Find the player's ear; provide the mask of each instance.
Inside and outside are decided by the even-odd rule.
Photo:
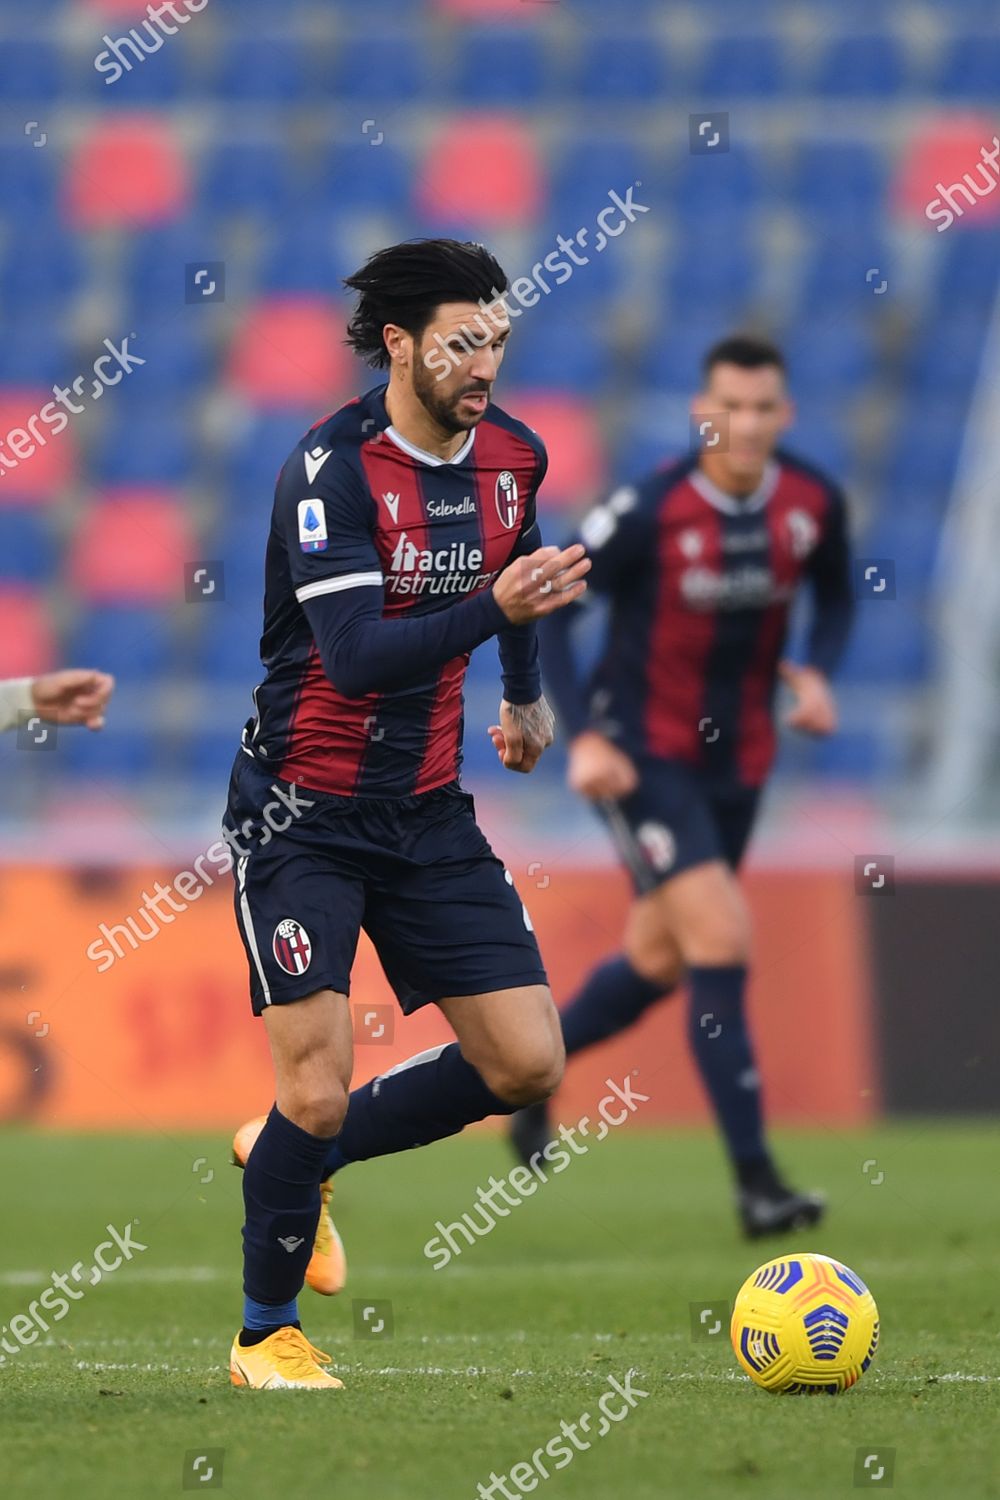
[[[383,327],[383,338],[387,351],[392,362],[404,365],[409,364],[412,351],[412,339],[410,334],[404,329],[398,325],[389,323]]]

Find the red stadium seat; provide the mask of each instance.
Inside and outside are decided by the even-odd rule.
[[[267,408],[316,404],[330,411],[351,381],[353,361],[344,344],[344,317],[325,298],[308,296],[275,297],[259,303],[242,323],[231,348],[228,365],[228,383],[249,401]]]
[[[178,497],[165,490],[130,488],[107,493],[88,516],[73,542],[69,568],[71,581],[87,600],[105,603],[140,603],[183,601],[185,596],[185,565],[199,558],[192,529]]]
[[[41,410],[52,403],[52,389],[0,388],[0,456],[14,467],[0,466],[0,505],[51,502],[58,498],[59,491],[73,479],[76,468],[76,448],[71,417],[67,414],[68,426],[54,435],[52,427],[38,418]],[[45,441],[35,442],[27,424],[34,417],[34,428]],[[62,409],[57,407],[50,415],[56,417]],[[28,452],[27,443],[33,444],[34,452]]]
[[[54,632],[41,596],[23,586],[13,585],[0,589],[0,679],[35,675],[52,669],[56,662]]]
[[[148,18],[148,0],[77,0],[77,7],[81,10],[107,17],[124,18]]]
[[[523,124],[506,116],[478,115],[455,118],[435,141],[417,178],[416,206],[426,224],[480,226],[484,229],[532,224],[543,208],[547,193],[535,139]]]
[[[518,7],[512,6],[509,0],[435,0],[434,9],[445,16],[476,21],[489,21],[493,16],[507,24],[519,20],[527,21],[531,16],[528,6],[522,6],[523,15],[518,15]]]
[[[894,207],[899,216],[918,221],[925,229],[930,221],[939,232],[950,226],[947,215],[962,221],[963,227],[994,224],[1000,214],[1000,192],[996,191],[995,174],[982,161],[980,150],[992,142],[996,130],[986,117],[964,116],[935,122],[916,132],[910,139],[898,169],[893,194]]]
[[[180,216],[187,207],[190,191],[186,162],[180,147],[169,127],[155,117],[135,115],[97,126],[75,151],[64,185],[67,216],[78,226],[89,228],[115,226],[134,228],[166,223]]]
[[[546,447],[549,459],[548,471],[540,492],[542,519],[546,508],[563,507],[576,509],[598,497],[606,482],[607,457],[596,415],[587,402],[565,394],[543,391],[505,391],[497,395],[501,406],[536,431]]]

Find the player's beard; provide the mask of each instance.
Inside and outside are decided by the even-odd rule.
[[[466,395],[483,393],[489,396],[489,387],[480,383],[473,383],[448,396],[442,393],[440,383],[425,366],[422,361],[416,361],[413,371],[413,385],[414,393],[435,423],[445,432],[452,435],[469,430],[478,424],[484,413],[462,414],[460,403]]]

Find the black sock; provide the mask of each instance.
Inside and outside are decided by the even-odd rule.
[[[670,992],[671,987],[644,978],[637,973],[624,955],[617,955],[602,964],[589,975],[582,988],[561,1012],[560,1016],[567,1056],[572,1055],[629,1027],[657,1000]]]
[[[476,1069],[465,1060],[457,1042],[426,1050],[351,1092],[344,1126],[330,1146],[323,1169],[324,1178],[351,1161],[364,1160],[416,1147],[453,1135],[469,1124],[495,1114],[511,1114],[516,1107],[493,1095]]]
[[[288,1316],[277,1318],[278,1327],[295,1320],[291,1306],[302,1287],[313,1244],[320,1211],[320,1185],[324,1159],[333,1139],[314,1136],[282,1115],[275,1104],[250,1153],[243,1174],[243,1193],[246,1213],[243,1231],[244,1261],[245,1325],[265,1323],[267,1307],[285,1307]],[[246,1311],[250,1301],[261,1306]]]
[[[773,1169],[764,1139],[760,1084],[743,1009],[747,972],[745,965],[693,966],[689,971],[690,992],[689,1039],[703,1080],[710,1097],[737,1175],[743,1170],[757,1185]]]
[[[260,1329],[241,1329],[239,1337],[239,1344],[245,1349],[261,1342],[282,1327],[292,1326],[301,1329],[301,1323],[296,1321],[292,1324],[282,1324]]]

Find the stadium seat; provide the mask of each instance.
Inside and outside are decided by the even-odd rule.
[[[4,36],[0,74],[4,99],[11,105],[37,104],[51,108],[51,103],[65,88],[65,71],[58,44],[48,39]]]
[[[60,205],[60,173],[52,154],[46,151],[47,135],[40,124],[31,136],[32,149],[26,149],[27,140],[11,145],[0,145],[0,180],[3,184],[3,203],[5,214],[11,224],[31,225],[37,231],[47,226],[59,227]]]
[[[633,134],[585,131],[579,135],[574,133],[554,161],[552,176],[551,203],[545,214],[555,230],[571,237],[579,227],[594,224],[597,214],[608,202],[608,192],[613,189],[623,196],[636,181],[646,186],[657,182],[657,174],[652,163],[648,144]],[[635,197],[643,203],[642,189],[635,189]]]
[[[26,424],[52,404],[52,388],[7,386],[0,389],[0,434],[3,438],[3,455],[7,464],[16,459],[15,467],[5,467],[0,486],[0,507],[28,502],[43,504],[56,502],[76,473],[76,439],[72,420],[60,432],[40,421],[35,424],[44,441],[29,455],[24,446],[26,439],[18,439],[18,446],[26,456],[22,457],[12,449],[9,438],[16,429],[27,433]],[[10,337],[6,330],[6,339],[0,341],[0,348]],[[60,412],[54,411],[49,414],[56,418]]]
[[[784,93],[789,85],[783,48],[776,35],[751,35],[724,34],[715,36],[708,46],[697,81],[697,94],[708,108],[724,109],[730,100],[756,97],[771,99]]]
[[[542,170],[534,138],[522,122],[509,116],[457,116],[438,134],[416,179],[414,208],[429,231],[435,226],[465,224],[471,229],[486,231],[532,223],[541,210],[545,194]]]
[[[873,684],[913,684],[926,677],[929,665],[926,625],[921,608],[909,600],[898,597],[894,600],[862,601],[840,673],[844,681]]]
[[[101,120],[74,149],[64,184],[65,211],[78,227],[88,229],[120,227],[132,229],[145,225],[161,225],[179,217],[187,206],[189,191],[187,170],[180,147],[171,127],[159,118],[136,115],[129,119]]]
[[[908,80],[906,51],[897,37],[883,33],[870,34],[851,34],[837,38],[825,50],[818,73],[811,86],[819,95],[840,98],[888,99],[902,92]]]
[[[4,322],[4,335],[0,342],[0,384],[11,385],[36,386],[47,392],[47,399],[51,401],[53,383],[63,384],[75,376],[73,348],[64,328],[48,321],[59,315],[45,306],[30,311],[22,305],[5,299],[5,305],[10,311]]]
[[[103,486],[180,484],[191,477],[196,462],[196,452],[191,421],[169,405],[166,409],[143,402],[124,409],[120,406],[108,408],[104,428],[91,459],[92,476]]]
[[[237,517],[254,496],[271,496],[281,465],[306,431],[321,417],[333,408],[330,402],[282,410],[254,413],[245,423],[232,426],[230,447],[222,460],[229,484],[229,509],[232,516]],[[221,497],[225,499],[227,492],[223,487]]]
[[[505,393],[504,407],[535,430],[545,444],[549,455],[549,467],[542,489],[543,502],[546,507],[579,507],[598,494],[603,486],[606,469],[606,457],[603,441],[593,409],[586,401],[555,391],[513,389]]]
[[[231,104],[250,104],[255,106],[298,105],[316,102],[318,96],[319,55],[315,45],[303,39],[276,34],[266,35],[237,34],[230,36],[219,52],[216,71],[210,76],[208,85],[211,95]]]
[[[638,372],[643,385],[694,393],[701,380],[701,368],[704,355],[716,341],[729,331],[728,319],[714,314],[711,308],[683,308],[683,319],[666,321],[662,327],[652,327]]]
[[[995,104],[998,78],[1000,78],[1000,37],[995,30],[995,12],[990,15],[991,27],[975,33],[961,32],[952,35],[939,51],[939,65],[929,84],[933,91],[949,100]]]
[[[848,232],[840,235],[816,235],[812,247],[804,254],[799,304],[802,316],[822,318],[838,311],[875,314],[888,289],[890,252],[878,234]]]
[[[930,314],[919,330],[906,362],[911,400],[922,403],[930,398],[936,401],[942,392],[947,392],[955,399],[967,400],[978,372],[983,351],[985,330],[981,311],[970,309],[966,312],[952,312],[947,301],[938,308],[936,320]]]
[[[859,393],[865,382],[871,379],[875,366],[872,319],[861,313],[854,317],[822,317],[822,310],[817,310],[817,316],[797,323],[785,349],[793,390],[803,393]]]
[[[594,396],[609,377],[609,357],[599,320],[582,318],[561,308],[559,289],[533,307],[527,308],[517,320],[504,363],[503,380],[527,387],[563,389]],[[585,275],[587,268],[581,268],[580,276]]]
[[[198,190],[199,209],[209,218],[223,218],[229,215],[252,215],[270,222],[281,222],[295,200],[297,191],[295,162],[291,159],[283,143],[263,136],[255,140],[241,139],[206,148],[201,161]]]
[[[0,679],[35,675],[52,669],[56,662],[54,631],[47,602],[33,590],[22,583],[0,585]]]
[[[57,571],[60,550],[49,527],[38,513],[27,508],[0,509],[0,579],[5,584],[19,581],[37,585]]]
[[[791,188],[792,196],[809,221],[835,222],[839,228],[848,223],[858,226],[873,220],[881,205],[886,179],[884,157],[878,148],[862,144],[823,141],[802,146],[793,169]]]
[[[227,261],[224,240],[216,225],[203,219],[186,217],[163,228],[144,230],[130,237],[125,256],[124,282],[129,304],[134,314],[145,313],[145,322],[152,316],[162,319],[164,315],[185,310],[187,267]],[[173,326],[179,338],[184,325],[178,317]]]
[[[324,207],[297,211],[292,222],[279,225],[258,269],[258,284],[265,294],[314,293],[330,296],[340,293],[342,279],[357,268],[357,256],[345,244],[336,210]]]
[[[967,409],[964,402],[942,396],[931,409],[915,403],[905,413],[889,446],[886,478],[894,485],[903,486],[908,483],[936,490],[941,497],[942,507],[954,479],[958,456],[967,417]]]
[[[270,298],[250,308],[238,328],[228,356],[226,379],[230,388],[253,403],[266,407],[299,406],[315,401],[317,407],[328,410],[337,404],[334,395],[345,390],[352,361],[343,344],[343,322],[330,299],[302,295]]]
[[[75,69],[83,102],[106,109],[131,109],[174,104],[184,91],[194,50],[184,33],[174,38],[164,32],[158,48],[156,34],[144,23],[150,18],[145,8],[133,17],[123,16],[118,24],[110,25],[105,33],[113,44],[96,45],[96,59],[88,54],[84,68]]]
[[[173,412],[195,406],[203,400],[205,388],[215,368],[215,357],[203,334],[203,325],[195,308],[188,314],[184,308],[180,316],[171,316],[172,309],[168,305],[162,308],[162,317],[155,321],[140,320],[137,339],[129,341],[129,349],[145,360],[145,364],[134,372],[135,378],[123,381],[116,389],[115,411],[145,407],[154,403],[169,402]]]
[[[951,232],[943,236],[938,276],[938,298],[943,306],[952,309],[957,302],[982,308],[995,294],[1000,280],[1000,234],[995,221],[984,225],[972,219],[952,227]]]
[[[755,241],[752,236],[736,237],[724,232],[723,221],[711,219],[697,235],[686,236],[682,241],[670,276],[671,304],[674,310],[683,312],[685,316],[711,318],[723,321],[738,319],[742,309],[749,303],[759,272]]]
[[[750,209],[760,203],[776,186],[764,172],[769,172],[767,158],[761,153],[734,146],[728,151],[718,155],[686,154],[672,192],[677,210],[686,222],[696,219],[711,218],[718,222],[736,216],[738,222],[743,220]]]
[[[539,103],[555,95],[557,70],[554,39],[530,27],[475,25],[461,29],[457,38],[455,64],[451,80],[454,97],[459,104],[470,109],[520,107]]]
[[[185,567],[201,555],[180,499],[165,490],[148,487],[107,491],[86,517],[73,539],[68,576],[84,598],[98,603],[135,604],[184,601],[185,593]]]
[[[51,316],[63,313],[66,302],[78,294],[83,274],[83,257],[78,236],[49,224],[39,232],[29,221],[19,230],[15,219],[5,247],[0,275],[0,300],[6,313],[18,316],[43,313]]]
[[[440,55],[428,52],[425,30],[397,30],[379,37],[376,45],[367,29],[345,38],[332,59],[329,88],[331,97],[352,106],[352,124],[360,137],[367,117],[375,117],[365,136],[373,140],[379,133],[378,108],[394,113],[402,103],[412,103],[423,91],[447,93],[452,85]]]
[[[122,724],[120,714],[110,715],[106,727],[98,734],[80,730],[62,732],[58,744],[59,768],[74,781],[79,777],[88,783],[111,784],[116,792],[122,783],[136,784],[146,782],[152,787],[161,787],[167,767],[163,738],[140,724]],[[127,676],[119,680],[129,681]]]
[[[660,101],[669,95],[670,81],[667,60],[657,35],[638,29],[629,32],[585,33],[579,57],[573,72],[572,93],[587,107],[603,105],[641,105]]]
[[[227,572],[227,601],[217,609],[213,606],[195,649],[193,660],[198,674],[212,684],[245,687],[248,695],[246,717],[252,712],[249,694],[263,675],[259,652],[259,644],[262,622],[264,556],[262,548],[258,550],[256,591],[251,593],[249,587],[237,595]],[[239,722],[234,719],[234,730],[238,733]]]
[[[349,139],[335,139],[315,181],[314,187],[316,202],[334,211],[342,223],[349,224],[352,218],[367,213],[385,213],[388,207],[401,212],[411,193],[411,173],[407,160],[390,140],[383,139],[376,145],[378,130],[370,131],[370,143]]]
[[[852,450],[843,412],[835,404],[806,393],[804,401],[798,406],[794,424],[782,443],[794,455],[822,469],[837,483],[850,488]],[[796,378],[793,372],[792,379],[793,391],[797,391]]]
[[[137,607],[115,604],[94,608],[84,613],[71,633],[67,646],[67,658],[85,665],[93,665],[112,673],[122,684],[154,682],[169,670],[173,654],[173,633],[171,616],[166,610],[149,607]]]

